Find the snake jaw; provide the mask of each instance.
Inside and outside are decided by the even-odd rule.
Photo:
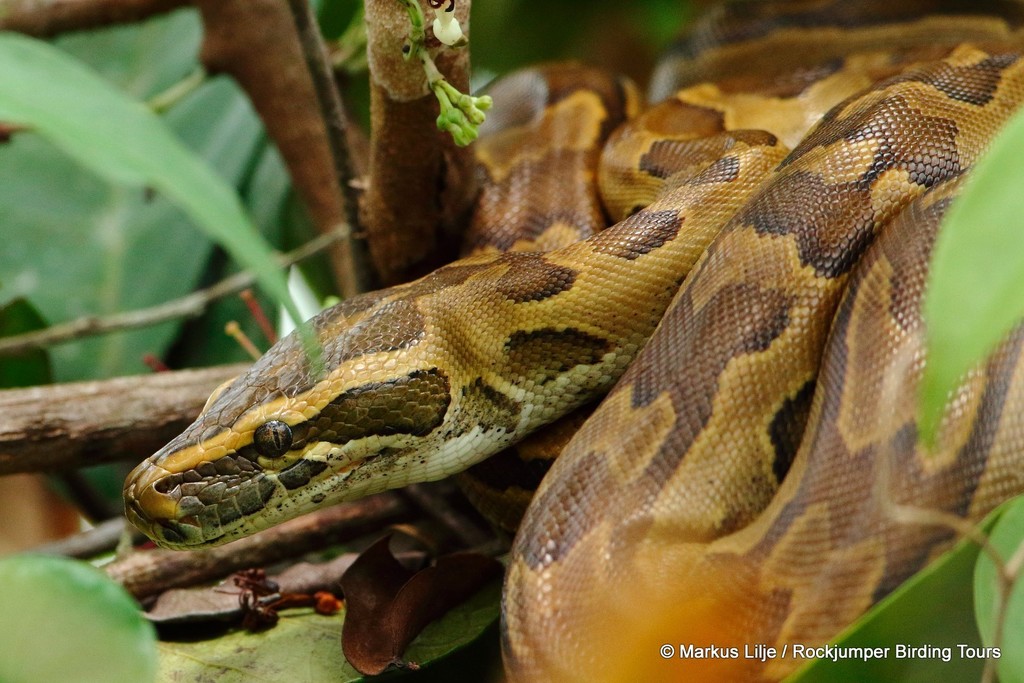
[[[179,549],[216,545],[254,531],[245,516],[261,508],[277,487],[262,471],[253,466],[244,476],[225,474],[225,470],[237,470],[238,459],[229,454],[214,462],[204,462],[198,469],[174,473],[159,465],[159,453],[134,469],[127,478],[124,492],[126,518],[137,528],[161,547]],[[238,492],[231,497],[224,495],[230,486]]]
[[[356,499],[390,487],[387,473],[406,469],[400,464],[409,454],[422,460],[420,453],[430,450],[430,440],[412,438],[406,435],[363,439],[341,445],[323,441],[308,442],[276,462],[254,453],[251,444],[234,450],[219,447],[203,450],[187,439],[190,430],[136,467],[127,477],[124,489],[125,513],[130,522],[159,546],[172,549],[190,549],[218,545],[240,538],[326,505]]]

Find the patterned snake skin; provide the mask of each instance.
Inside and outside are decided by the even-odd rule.
[[[131,473],[124,488],[128,519],[163,546],[185,548],[230,541],[320,506],[464,470],[612,390],[552,465],[520,525],[506,581],[502,626],[507,670],[512,680],[776,680],[800,663],[792,659],[661,659],[662,643],[718,647],[824,643],[951,541],[948,528],[899,522],[901,505],[937,509],[975,520],[1024,487],[1024,368],[1019,331],[962,386],[945,417],[938,456],[927,457],[915,446],[914,397],[923,362],[919,301],[938,222],[981,152],[1024,98],[1024,63],[1017,49],[1024,8],[1013,2],[918,1],[903,3],[790,0],[721,7],[672,51],[656,72],[652,89],[668,98],[619,127],[636,107],[630,86],[580,66],[552,67],[519,75],[506,85],[511,96],[478,153],[485,185],[469,235],[469,256],[415,282],[349,300],[313,319],[328,371],[315,375],[296,338],[282,340],[245,374],[215,393],[193,426]],[[618,222],[601,232],[604,211]]]

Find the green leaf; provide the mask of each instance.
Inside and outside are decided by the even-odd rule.
[[[903,682],[978,681],[986,661],[982,658],[962,657],[959,645],[980,648],[981,642],[975,623],[973,605],[969,597],[974,569],[980,550],[974,542],[962,541],[903,584],[832,641],[842,647],[890,648],[886,657],[864,661],[860,659],[814,660],[786,679],[786,683],[859,683],[863,681],[899,681]],[[940,650],[938,657],[897,657],[896,646],[948,648],[949,662],[942,659],[946,651]],[[983,529],[990,529],[1006,508],[1002,506],[991,513],[981,525]]]
[[[204,680],[215,675],[218,683],[289,680],[295,683],[346,682],[365,680],[343,658],[340,639],[344,615],[320,616],[309,610],[284,611],[276,627],[261,633],[233,632],[214,640],[195,642],[163,642],[159,644],[159,681]],[[437,621],[427,626],[405,653],[407,660],[425,665],[471,643],[498,618],[501,584],[496,580]]]
[[[233,189],[175,138],[157,116],[140,103],[131,100],[80,63],[43,42],[15,34],[0,34],[0,63],[12,65],[0,85],[0,120],[29,126],[84,165],[112,181],[137,186],[149,186],[166,195],[236,259],[256,272],[259,283],[285,306],[296,320],[300,318],[288,295],[285,279],[272,260],[270,247],[257,233]]]
[[[250,357],[235,339],[225,334],[225,325],[230,321],[236,321],[244,333],[262,350],[270,346],[254,317],[238,296],[229,296],[213,302],[200,318],[188,322],[174,348],[174,353],[168,360],[174,366],[189,367],[252,361]],[[285,250],[292,247],[284,234],[287,221],[283,215],[283,207],[290,192],[290,180],[276,147],[267,143],[259,146],[242,191],[242,198],[259,231],[273,243]],[[239,268],[218,254],[210,261],[205,280],[209,282],[218,281],[238,272]],[[256,292],[259,303],[268,315],[272,315],[280,308],[273,300]]]
[[[79,683],[126,681],[141,683],[154,680],[156,659],[155,633],[129,594],[100,571],[85,563],[62,558],[22,555],[0,559],[0,641],[0,681],[7,683],[45,683],[73,680]]]
[[[407,661],[425,664],[445,656],[470,643],[499,617],[502,581],[493,581],[464,603],[448,612],[444,617],[428,625],[413,642],[403,655]]]
[[[26,387],[49,383],[52,379],[49,358],[46,350],[38,349],[12,355],[0,356],[0,388]],[[10,336],[47,327],[47,323],[33,306],[23,298],[17,298],[0,307],[0,337]]]
[[[1024,641],[1024,591],[1019,580],[1012,587],[1006,608],[1001,644],[994,642],[998,613],[998,607],[1002,599],[999,588],[996,566],[989,555],[982,554],[977,563],[974,578],[974,601],[978,625],[985,647],[1000,647],[1000,656],[997,666],[1000,681],[1004,683],[1019,683],[1024,680],[1024,648],[1019,647]],[[1012,557],[1024,541],[1024,497],[1018,497],[1011,502],[991,533],[990,543],[1005,561]]]
[[[0,174],[8,181],[0,185],[0,224],[13,227],[5,237],[5,259],[0,260],[0,276],[6,285],[2,291],[27,297],[51,322],[149,307],[191,292],[199,282],[214,247],[167,198],[111,184],[86,172],[46,141],[32,134],[17,135],[0,153]],[[248,172],[261,130],[257,117],[236,87],[225,79],[208,83],[165,115],[165,121],[195,153],[202,155],[230,182],[241,183]],[[178,334],[180,320],[154,326],[95,337],[52,348],[56,379],[70,381],[137,373],[143,369],[140,358],[147,351],[161,357]]]
[[[203,33],[202,22],[196,9],[186,9],[135,23],[116,25],[62,34],[52,43],[80,60],[133,98],[143,100],[153,97],[176,84],[197,68]]]
[[[1024,111],[1012,118],[971,173],[964,192],[949,210],[935,246],[923,308],[927,331],[927,364],[923,375],[919,425],[924,442],[932,444],[948,397],[966,372],[985,357],[1024,315],[1024,241],[1024,194],[1019,190],[1024,184],[1024,167],[1019,163],[1024,154]]]

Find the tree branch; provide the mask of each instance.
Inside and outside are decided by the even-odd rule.
[[[144,541],[144,536],[129,525],[123,515],[101,522],[92,528],[68,537],[31,548],[30,552],[37,554],[57,555],[82,559],[91,559],[101,554],[115,549],[126,529],[131,531],[133,541],[138,542]]]
[[[50,37],[64,32],[138,21],[191,4],[188,0],[2,0],[0,4],[0,30],[11,30],[38,37]]]
[[[324,123],[319,113],[317,96],[303,57],[294,22],[284,0],[193,0],[202,15],[205,31],[201,59],[210,73],[227,73],[239,84],[249,97],[286,162],[296,190],[302,198],[317,229],[325,234],[346,221],[342,198]],[[331,251],[332,264],[341,293],[347,297],[359,292],[360,284],[354,275],[360,268],[354,264],[351,236]]]
[[[255,277],[249,270],[231,276],[208,288],[191,293],[183,297],[148,308],[129,311],[102,317],[88,316],[36,331],[0,338],[0,356],[12,355],[77,339],[111,332],[150,326],[170,319],[199,317],[212,301],[238,292],[255,284]],[[318,237],[278,258],[281,266],[289,266],[317,253],[347,235],[347,230],[339,230]]]
[[[55,385],[0,391],[0,413],[5,417],[0,423],[0,475],[21,472],[57,471],[119,460],[141,460],[182,431],[198,414],[212,390],[226,380],[243,372],[248,366],[241,364],[204,369],[168,372],[98,381]]]
[[[441,135],[435,124],[439,106],[428,88],[422,65],[418,60],[404,61],[402,48],[409,33],[409,19],[405,7],[394,0],[365,0],[371,85],[371,118],[373,130],[370,155],[369,180],[360,210],[375,266],[384,286],[415,278],[457,256],[459,227],[475,194],[474,167],[470,150],[456,146],[448,135]],[[469,81],[468,48],[450,49],[432,37],[428,45],[441,72],[453,86],[467,92]],[[468,32],[469,0],[456,2],[456,18]]]
[[[412,513],[410,506],[392,492],[385,492],[359,501],[337,505],[300,517],[246,538],[218,547],[192,551],[155,550],[136,552],[105,567],[105,571],[136,597],[141,599],[171,588],[185,586],[222,577],[241,569],[258,566],[352,539],[371,532],[385,525],[408,519]]]
[[[351,291],[346,296],[372,289],[375,278],[370,268],[368,248],[365,239],[359,236],[360,221],[358,207],[359,198],[354,183],[355,178],[349,152],[347,133],[348,123],[341,98],[315,16],[308,0],[288,0],[299,38],[307,68],[313,84],[333,163],[334,170],[342,200],[345,218],[353,233],[349,245],[352,271],[349,278]]]

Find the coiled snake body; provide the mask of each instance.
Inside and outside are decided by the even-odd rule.
[[[551,248],[590,233],[596,194],[557,189],[568,180],[586,182],[593,149],[631,107],[628,90],[612,82],[603,96],[554,84],[556,77],[526,76],[528,89],[550,96],[540,113],[511,116],[480,154],[490,182],[479,211],[494,211],[528,179],[565,165],[536,210],[516,209],[527,236],[487,238],[474,222],[474,254],[416,282],[349,300],[314,319],[329,372],[315,377],[297,339],[282,340],[245,375],[214,394],[194,426],[132,472],[125,489],[128,518],[163,546],[192,547],[235,539],[315,507],[460,471],[615,387],[564,450],[539,489],[517,534],[503,602],[506,665],[515,680],[567,680],[604,674],[611,680],[780,678],[796,661],[661,659],[661,645],[821,644],[922,565],[952,535],[947,529],[898,521],[905,505],[937,509],[976,519],[1024,487],[1024,371],[1019,330],[962,386],[944,420],[939,457],[929,458],[917,449],[912,400],[923,361],[918,306],[935,227],[974,161],[1024,97],[1024,69],[1015,32],[1024,11],[1008,1],[983,14],[963,2],[851,3],[788,1],[727,8],[694,32],[657,73],[654,88],[678,93],[612,134],[601,174],[609,213],[625,219],[585,240]],[[559,134],[547,115],[561,106],[575,127]],[[544,133],[531,144],[516,131],[525,124]],[[538,251],[492,253],[515,243]],[[569,194],[591,208],[570,209]]]

